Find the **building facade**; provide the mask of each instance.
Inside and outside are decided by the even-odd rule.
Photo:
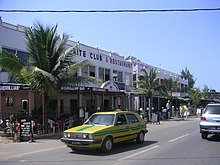
[[[76,45],[78,49],[75,55],[71,57],[73,61],[78,62],[88,60],[92,63],[92,66],[87,66],[79,69],[76,76],[90,76],[104,81],[104,83],[89,84],[78,87],[70,86],[72,87],[63,87],[60,93],[56,96],[51,98],[51,113],[56,112],[58,116],[63,115],[71,115],[76,117],[80,117],[80,109],[92,113],[98,111],[102,111],[116,108],[120,108],[130,110],[138,110],[143,107],[140,103],[138,96],[134,96],[129,93],[136,87],[134,83],[140,73],[140,70],[144,68],[148,71],[152,68],[156,68],[140,61],[141,60],[125,60],[124,56],[121,56],[116,53],[96,48],[77,42],[69,40],[65,48],[69,48]],[[27,63],[26,42],[24,36],[24,28],[29,28],[22,25],[13,25],[5,22],[4,23],[0,17],[0,51],[3,50],[17,54],[24,63]],[[187,80],[180,79],[179,75],[159,68],[157,69],[160,83],[166,78],[171,77],[175,80],[178,79],[180,89],[184,89],[188,84]],[[6,83],[10,82],[10,74],[3,69],[0,69],[0,83]],[[27,105],[30,112],[36,108],[31,106],[36,104],[33,98],[32,103]],[[30,100],[29,94],[24,98],[20,99],[20,103],[22,106],[22,100]],[[0,108],[0,113],[4,111],[2,104]],[[20,111],[21,107],[12,104]],[[181,97],[181,91],[175,94]],[[5,100],[4,95],[1,99]],[[14,98],[20,96],[12,96]]]

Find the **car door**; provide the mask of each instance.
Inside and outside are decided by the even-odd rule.
[[[129,131],[129,125],[127,120],[124,114],[120,113],[118,114],[117,114],[115,126],[114,133],[114,140],[115,142],[119,142],[129,140],[129,138],[130,138],[128,133]]]
[[[131,113],[127,113],[129,114],[126,114],[127,120],[128,118],[129,128],[129,132],[130,136],[132,139],[136,138],[141,129],[141,125],[138,119],[135,115],[136,114]]]

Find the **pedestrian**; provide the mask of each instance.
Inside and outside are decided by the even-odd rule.
[[[166,104],[166,110],[167,108],[166,113],[166,118],[168,119],[169,118],[170,108],[170,100],[168,100]]]
[[[180,114],[180,118],[184,120],[184,109],[182,104],[180,104],[179,108]]]
[[[55,121],[54,123],[53,119],[48,119],[49,131],[49,133],[55,132]]]
[[[183,106],[184,111],[184,115],[186,118],[187,120],[189,116],[189,110],[186,104]]]
[[[31,126],[30,131],[30,139],[29,143],[35,142],[34,139],[34,130],[35,122],[32,118],[30,122],[31,123],[30,128]]]
[[[162,119],[165,120],[166,120],[167,109],[163,107],[162,108]]]
[[[201,109],[202,108],[198,107],[196,113],[196,114],[198,118],[201,114]]]

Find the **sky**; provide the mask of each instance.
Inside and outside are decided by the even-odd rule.
[[[179,74],[183,70],[188,69],[196,81],[194,87],[203,89],[205,84],[210,89],[214,89],[220,92],[220,69],[218,68],[220,63],[220,11],[199,11],[195,12],[156,12],[134,13],[10,13],[0,12],[0,16],[3,22],[5,22],[17,25],[31,26],[38,21],[46,25],[52,26],[58,23],[58,30],[60,34],[66,33],[71,36],[71,40],[78,41],[89,46],[96,47],[107,51],[116,52],[120,55],[126,57],[130,55],[135,57],[145,63],[157,67]],[[64,0],[0,0],[0,10],[16,9],[33,10],[106,10],[133,9],[181,9],[204,8],[220,8],[220,0],[143,0]]]

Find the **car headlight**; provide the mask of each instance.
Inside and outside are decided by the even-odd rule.
[[[63,136],[65,138],[67,138],[67,133],[64,133]]]
[[[82,137],[85,139],[92,139],[93,138],[92,134],[91,134],[85,133],[87,134],[83,134]]]
[[[88,137],[90,140],[93,139],[93,135],[91,134],[89,134]]]
[[[88,134],[83,134],[82,136],[85,140],[88,136]]]
[[[71,136],[71,134],[69,133],[65,133],[63,134],[64,138],[70,138]]]

